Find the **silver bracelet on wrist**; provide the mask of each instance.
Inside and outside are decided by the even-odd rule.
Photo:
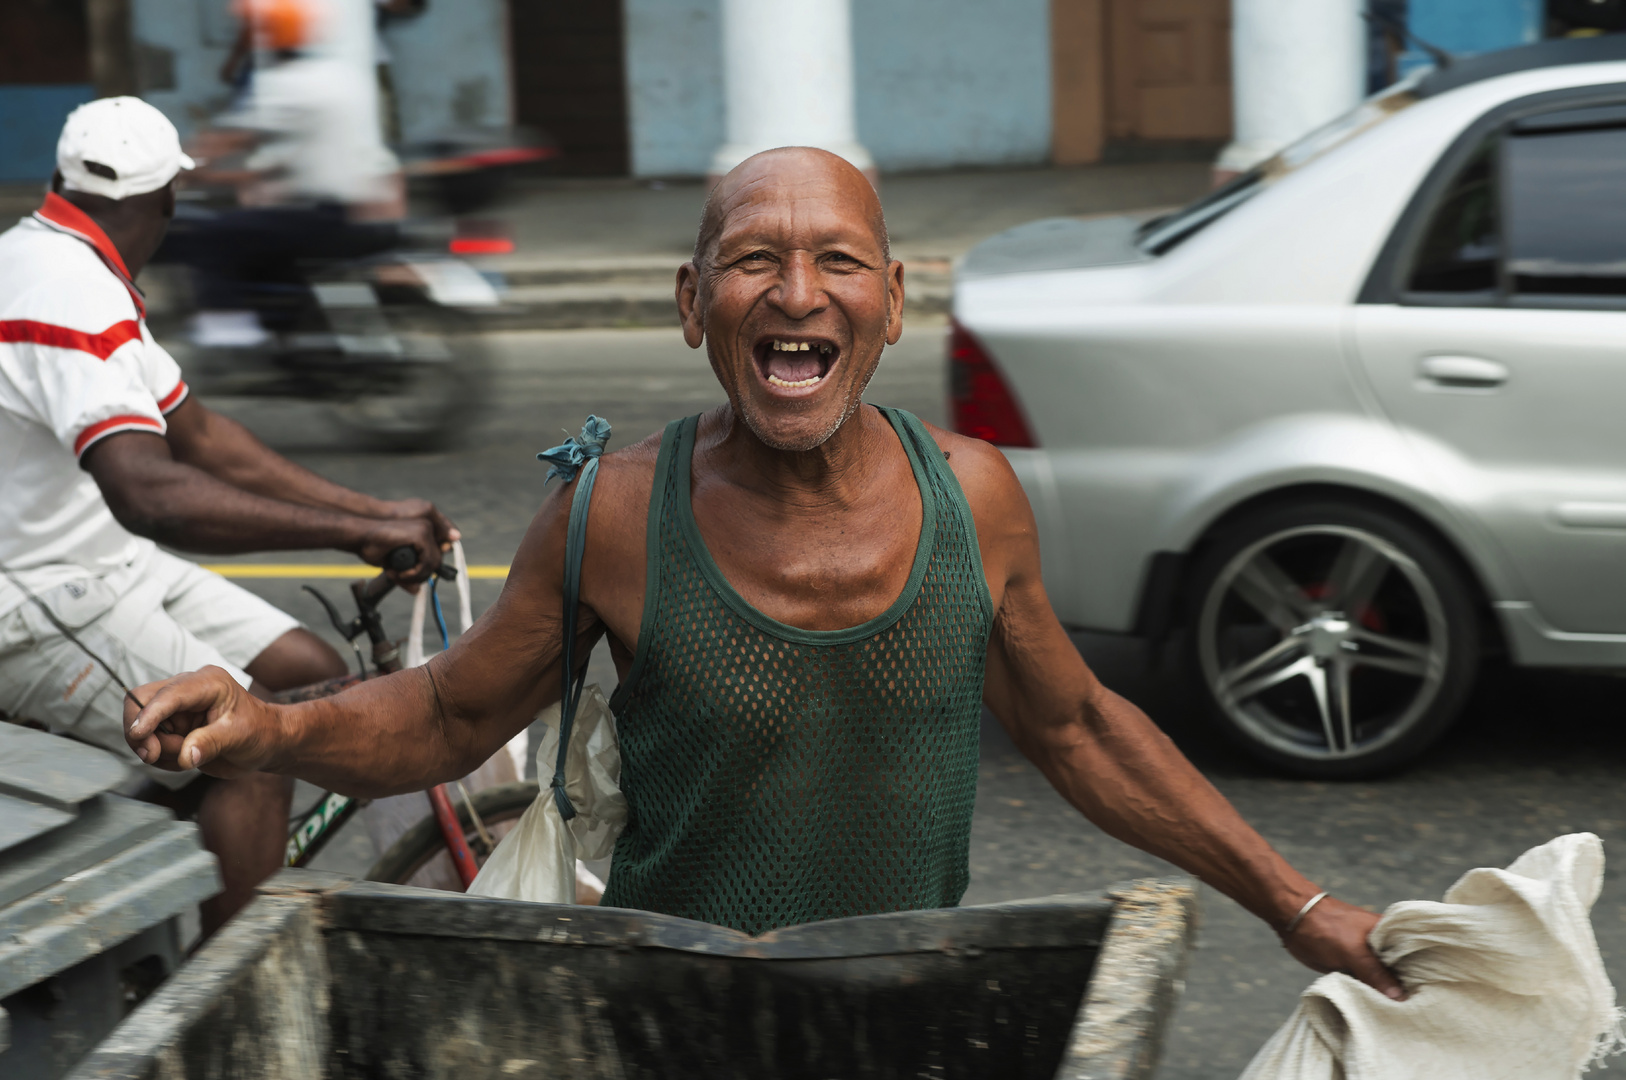
[[[1318,903],[1330,894],[1323,890],[1310,898],[1280,932],[1283,938],[1293,933],[1309,913]]]

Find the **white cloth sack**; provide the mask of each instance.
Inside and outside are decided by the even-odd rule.
[[[1324,975],[1306,990],[1295,1013],[1258,1054],[1243,1075],[1244,1080],[1572,1080],[1622,1043],[1614,991],[1604,969],[1588,916],[1603,881],[1602,843],[1593,833],[1564,835],[1525,853],[1506,869],[1472,869],[1446,892],[1443,903],[1408,901],[1391,906],[1369,936],[1374,950],[1405,984],[1410,996],[1399,1003],[1344,974]]]
[[[563,821],[548,783],[556,768],[561,707],[555,703],[537,716],[546,726],[537,754],[537,774],[543,785],[538,796],[511,831],[501,839],[467,892],[472,895],[555,904],[575,903],[578,861],[608,858],[627,820],[626,800],[619,787],[620,757],[613,716],[599,686],[590,684],[584,687],[576,713],[567,757],[565,790],[577,812],[569,822]]]

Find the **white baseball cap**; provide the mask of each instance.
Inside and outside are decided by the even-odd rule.
[[[124,96],[94,100],[75,109],[66,120],[57,145],[57,164],[66,188],[118,200],[156,190],[170,182],[180,170],[194,168],[195,162],[182,151],[177,129],[161,111],[136,97]]]

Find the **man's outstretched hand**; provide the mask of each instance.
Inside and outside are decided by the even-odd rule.
[[[1324,974],[1336,971],[1349,975],[1396,1000],[1404,1000],[1407,994],[1400,982],[1375,954],[1368,943],[1369,934],[1379,920],[1379,916],[1328,895],[1316,905],[1292,932],[1283,936],[1283,943],[1291,955],[1313,970]]]
[[[174,771],[197,768],[209,775],[228,779],[272,765],[283,734],[276,707],[258,700],[217,665],[203,669],[139,687],[133,692],[146,706],[140,709],[126,696],[124,722],[126,740],[139,758],[148,764]]]

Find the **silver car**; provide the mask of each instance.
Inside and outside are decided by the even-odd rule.
[[[1161,636],[1182,628],[1192,674],[1224,730],[1257,756],[1299,775],[1350,776],[1390,768],[1422,751],[1459,713],[1487,648],[1526,666],[1626,668],[1626,37],[1544,43],[1463,61],[1396,87],[1189,207],[1159,219],[1046,220],[1007,231],[972,249],[957,272],[950,362],[955,425],[1002,446],[1025,486],[1039,521],[1046,584],[1061,621],[1073,627]]]

